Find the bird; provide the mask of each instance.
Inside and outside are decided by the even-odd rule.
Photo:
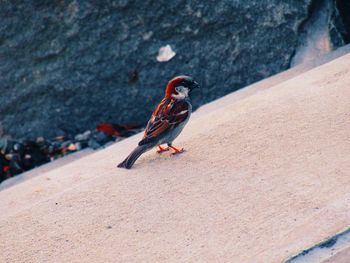
[[[153,112],[151,117],[147,124],[142,140],[138,144],[136,148],[128,155],[125,160],[118,165],[119,168],[131,169],[138,158],[144,153],[157,146],[158,148],[158,153],[162,153],[171,149],[174,151],[173,155],[182,153],[185,149],[177,149],[172,143],[182,131],[184,127],[187,123],[192,113],[192,106],[190,96],[192,91],[200,87],[198,83],[189,76],[182,75],[173,78],[167,84],[164,97]],[[167,144],[167,147],[162,147],[163,144]]]

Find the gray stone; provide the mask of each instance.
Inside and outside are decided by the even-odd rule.
[[[174,1],[129,0],[79,1],[59,1],[39,0],[13,1],[5,0],[0,2],[0,120],[3,133],[16,137],[54,136],[64,134],[74,135],[93,128],[99,122],[128,123],[146,123],[150,114],[163,95],[167,80],[179,74],[191,75],[203,86],[193,100],[196,107],[242,87],[288,68],[297,44],[300,25],[307,19],[311,0],[289,1],[272,0]],[[169,44],[176,54],[170,61],[161,63],[156,60],[159,48]]]
[[[84,141],[88,140],[91,134],[91,131],[88,130],[86,131],[85,132],[81,134],[77,134],[75,137],[75,140],[78,141]]]
[[[329,30],[330,40],[331,40],[334,48],[337,48],[342,46],[350,42],[350,2],[347,0],[334,0],[334,7],[331,18],[330,17]]]

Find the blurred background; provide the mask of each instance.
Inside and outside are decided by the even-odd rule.
[[[18,1],[2,0],[0,6],[0,138],[8,138],[2,145],[2,154],[16,152],[13,148],[16,143],[8,144],[8,139],[22,141],[17,147],[23,148],[23,140],[35,140],[43,143],[46,138],[61,138],[68,148],[72,142],[63,138],[71,139],[95,130],[97,125],[109,136],[140,128],[146,124],[151,113],[164,94],[164,89],[169,79],[180,74],[190,75],[201,84],[201,89],[193,99],[194,108],[238,89],[316,57],[344,45],[350,41],[350,2],[346,0],[252,0],[191,1],[175,0],[170,1],[136,0],[71,1],[47,0]],[[80,147],[73,145],[72,152]]]

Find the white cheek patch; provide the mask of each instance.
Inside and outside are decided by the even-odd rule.
[[[185,97],[185,96],[179,93],[180,94],[172,94],[172,97],[175,99],[184,99]]]
[[[176,90],[178,94],[172,94],[172,97],[176,99],[183,99],[187,97],[188,97],[189,89],[185,87],[181,86],[179,86],[174,89]]]

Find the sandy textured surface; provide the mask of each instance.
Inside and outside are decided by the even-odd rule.
[[[350,259],[350,248],[348,248],[334,255],[330,258],[322,262],[323,263],[349,263]]]
[[[94,152],[94,150],[88,148],[83,150],[82,150],[63,157],[53,161],[45,164],[16,176],[8,179],[4,181],[0,184],[0,191],[4,189],[12,186],[22,182],[26,180],[32,179],[37,176],[44,174],[57,168],[63,167],[63,166],[72,162],[88,155]]]
[[[160,156],[153,151],[143,155],[131,171],[117,169],[116,164],[124,158],[135,145],[140,135],[131,138],[91,155],[0,192],[0,262],[279,262],[341,230],[350,225],[350,54],[338,59],[274,87],[193,118],[175,144],[186,148],[187,152],[178,156],[171,156],[166,153]]]

